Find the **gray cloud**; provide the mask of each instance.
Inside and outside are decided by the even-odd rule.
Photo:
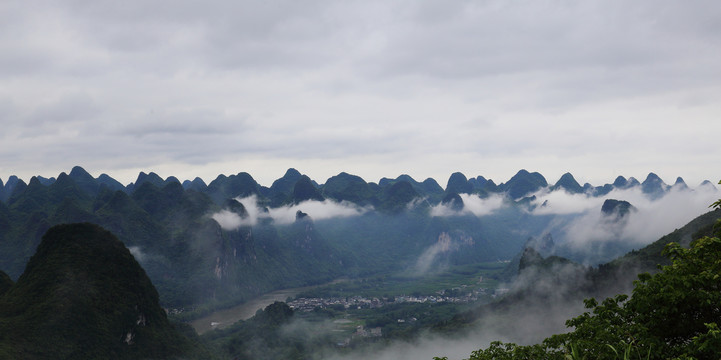
[[[2,4],[0,18],[0,99],[0,116],[4,131],[0,152],[0,176],[56,175],[78,164],[131,182],[139,169],[161,169],[171,175],[189,174],[211,180],[220,172],[246,171],[269,183],[282,168],[303,166],[314,179],[350,170],[372,181],[395,172],[440,179],[457,170],[504,179],[530,164],[552,177],[570,169],[600,183],[619,174],[654,172],[671,178],[680,175],[696,183],[713,175],[707,165],[721,156],[712,134],[719,131],[717,98],[720,67],[721,6],[708,0],[689,7],[671,1],[555,3],[400,1],[228,2],[202,4],[186,1],[152,3],[132,1],[118,4],[79,1]]]

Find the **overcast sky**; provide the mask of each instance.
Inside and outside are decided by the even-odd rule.
[[[32,175],[55,176],[79,164],[96,177],[105,172],[124,183],[133,182],[140,170],[188,180],[200,175],[207,183],[220,174],[247,172],[267,187],[291,166],[321,182],[343,170],[371,181],[407,173],[420,181],[431,176],[444,186],[452,171],[506,181],[521,168],[542,173],[552,183],[568,170],[580,181],[600,185],[620,175],[642,179],[652,170],[670,184],[680,175],[693,187],[706,178],[716,183],[721,177],[721,2],[715,1],[265,1],[127,1],[2,1],[0,9],[0,180],[14,173],[27,181]]]

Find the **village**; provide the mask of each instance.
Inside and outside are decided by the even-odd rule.
[[[407,303],[468,303],[475,302],[483,298],[494,298],[503,294],[509,290],[503,288],[493,289],[479,288],[468,291],[466,284],[464,286],[451,289],[451,291],[443,290],[437,291],[435,295],[402,295],[391,297],[375,297],[369,298],[361,296],[319,298],[307,298],[303,297],[292,300],[286,303],[295,311],[309,312],[318,308],[322,309],[329,308],[340,309],[341,307],[346,310],[351,309],[370,309],[379,308],[390,304]]]

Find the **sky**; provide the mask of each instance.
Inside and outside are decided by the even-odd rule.
[[[564,172],[572,172],[580,183],[609,184],[618,174],[642,180],[653,171],[669,184],[681,175],[692,187],[707,179],[717,183],[721,176],[716,168],[721,157],[721,2],[715,1],[456,1],[151,1],[0,1],[0,180],[15,174],[27,181],[32,175],[56,176],[78,164],[97,177],[103,172],[127,184],[141,171],[187,179],[199,176],[209,183],[219,174],[249,173],[266,187],[292,167],[320,182],[343,171],[377,182],[381,178],[408,174],[420,181],[431,176],[444,186],[453,171],[505,182],[520,169],[540,172],[553,184]]]

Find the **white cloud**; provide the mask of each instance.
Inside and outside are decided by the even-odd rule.
[[[243,225],[243,219],[237,214],[231,211],[224,209],[220,211],[211,215],[211,218],[215,220],[224,230],[234,230],[238,228]]]
[[[420,255],[412,269],[412,276],[422,276],[428,273],[437,258],[441,254],[446,253],[456,246],[450,236],[450,235],[444,232],[439,235],[436,243],[435,243],[429,247]]]
[[[331,200],[318,201],[312,200],[308,200],[295,205],[269,209],[269,215],[276,223],[283,224],[294,223],[297,211],[301,211],[308,214],[313,220],[323,220],[327,219],[357,216],[361,215],[370,209],[361,207],[345,201],[339,203]]]
[[[539,215],[553,214],[557,215],[576,214],[591,211],[599,211],[605,199],[612,195],[601,197],[592,197],[585,194],[571,194],[564,191],[555,191],[549,192],[545,189],[535,194],[537,198],[532,204],[536,206],[533,213]]]
[[[337,202],[330,200],[319,201],[311,200],[302,202],[297,204],[265,209],[261,208],[258,202],[257,196],[253,195],[245,198],[235,198],[243,205],[247,212],[247,217],[242,218],[237,214],[225,209],[211,215],[211,216],[224,230],[234,230],[241,226],[254,226],[261,218],[270,218],[277,224],[289,224],[295,221],[297,211],[301,211],[307,214],[314,220],[321,220],[355,216],[359,216],[372,209],[371,207],[361,207],[349,202]]]
[[[128,247],[128,249],[133,256],[139,263],[144,261],[146,256],[144,252],[137,246],[130,246],[132,247]]]
[[[431,216],[454,216],[467,214],[471,214],[479,217],[492,214],[495,211],[507,205],[505,202],[504,196],[499,194],[492,194],[486,198],[482,198],[476,195],[468,194],[459,194],[464,204],[463,210],[457,211],[452,209],[448,206],[441,204],[431,207]]]
[[[608,256],[616,256],[631,249],[642,247],[686,224],[694,218],[710,210],[709,206],[718,196],[718,191],[709,187],[699,187],[694,190],[683,190],[674,187],[664,197],[654,200],[642,192],[640,187],[630,189],[613,191],[603,197],[595,198],[582,195],[573,195],[563,192],[553,192],[549,194],[538,194],[537,205],[549,200],[547,206],[535,208],[534,214],[553,214],[558,215],[557,221],[552,222],[547,231],[551,233],[557,245],[569,248],[577,254],[582,254],[597,261],[609,261]],[[637,210],[630,213],[626,219],[620,223],[611,222],[600,212],[602,204],[605,199],[627,200]],[[605,258],[598,258],[592,253],[612,244],[618,245],[617,253],[608,253]]]

